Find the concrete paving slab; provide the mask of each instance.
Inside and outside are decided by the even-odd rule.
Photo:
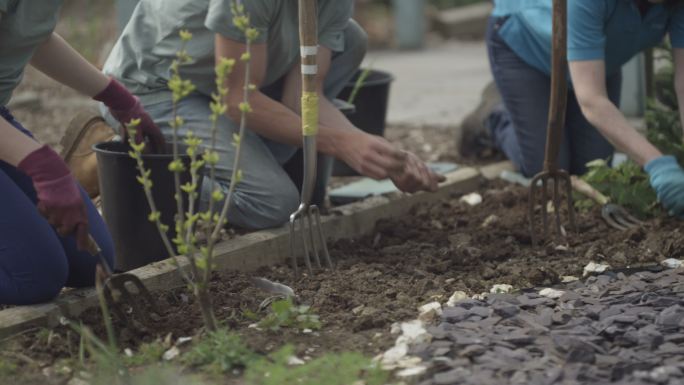
[[[426,125],[438,127],[456,127],[466,114],[478,104],[481,91],[491,79],[485,43],[481,41],[472,42],[448,41],[417,51],[377,51],[369,53],[364,65],[391,72],[396,78],[391,87],[388,116],[387,120],[389,125]]]

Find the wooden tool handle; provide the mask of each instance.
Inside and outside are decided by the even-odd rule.
[[[578,192],[584,195],[593,200],[597,203],[601,205],[605,205],[609,202],[609,198],[604,195],[597,190],[587,182],[573,175],[571,178],[572,187]]]
[[[547,136],[545,152],[544,171],[554,171],[558,169],[558,155],[562,141],[566,112],[568,87],[567,82],[567,73],[568,69],[567,60],[567,0],[553,0],[553,23],[551,81],[550,105],[548,117]]]
[[[317,0],[299,0],[299,28],[300,44],[302,48],[302,65],[317,65],[317,56],[315,52],[307,51],[308,48],[318,47],[317,14]],[[316,91],[315,82],[316,78],[316,74],[303,74],[303,91]]]

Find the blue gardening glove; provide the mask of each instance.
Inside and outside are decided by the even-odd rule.
[[[645,165],[644,169],[650,176],[650,182],[655,191],[660,202],[670,215],[677,216],[684,219],[684,171],[679,165],[674,156],[662,156],[652,160]]]

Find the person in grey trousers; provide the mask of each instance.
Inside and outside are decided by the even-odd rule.
[[[243,64],[239,59],[246,48],[246,36],[232,23],[231,0],[141,0],[106,62],[104,72],[116,78],[137,96],[167,139],[171,139],[172,98],[168,85],[171,64],[181,46],[180,30],[188,30],[194,35],[186,48],[193,61],[181,67],[181,76],[196,84],[196,91],[178,103],[177,111],[191,130],[208,145],[211,129],[209,102],[215,87],[214,64],[221,58],[236,58],[236,66],[226,85],[232,90],[226,98],[228,111],[218,122],[218,150],[221,160],[217,168],[216,182],[225,189],[229,187],[234,154],[233,133],[238,130],[242,92],[245,82]],[[248,116],[248,129],[242,141],[243,150],[241,164],[243,177],[234,196],[233,209],[229,214],[229,223],[246,229],[258,229],[278,226],[286,222],[299,205],[298,186],[283,168],[301,146],[300,94],[301,84],[297,0],[253,0],[242,2],[253,26],[260,34],[252,46],[250,83],[257,86],[249,101],[253,110]],[[367,36],[352,18],[353,0],[320,0],[318,4],[320,111],[317,145],[321,154],[314,200],[321,204],[334,157],[344,161],[361,174],[376,179],[390,178],[403,192],[435,191],[443,176],[435,174],[414,154],[401,150],[381,137],[368,134],[353,126],[332,102],[357,71],[366,52]],[[205,209],[210,198],[209,179],[205,178],[200,201]]]

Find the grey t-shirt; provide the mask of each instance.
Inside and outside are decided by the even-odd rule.
[[[171,97],[167,85],[170,74],[170,66],[181,46],[179,32],[184,29],[192,32],[193,36],[186,49],[194,61],[181,67],[181,76],[192,81],[199,92],[208,95],[215,91],[214,67],[215,63],[214,44],[216,33],[233,40],[245,42],[244,34],[232,25],[231,0],[141,0],[104,66],[104,72],[117,78],[146,103],[167,100]],[[297,0],[250,0],[242,2],[253,26],[260,32],[257,43],[266,43],[268,60],[266,74],[262,86],[270,85],[288,72],[299,58],[298,6]],[[353,9],[353,0],[319,0],[319,44],[335,51],[342,51],[344,47],[344,31],[351,17]]]
[[[13,91],[21,81],[25,67],[30,60],[37,46],[44,42],[52,33],[57,23],[59,11],[63,1],[59,0],[0,0],[0,106],[5,106],[9,101]]]

